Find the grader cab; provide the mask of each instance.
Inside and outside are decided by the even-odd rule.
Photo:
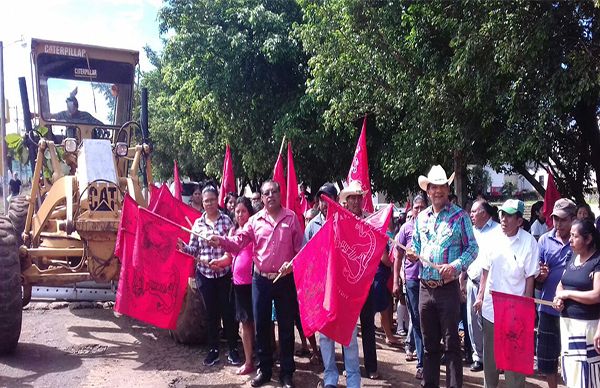
[[[29,303],[33,285],[58,286],[84,281],[108,282],[119,278],[120,261],[113,255],[123,198],[126,192],[142,206],[147,205],[142,186],[153,183],[149,156],[151,151],[147,127],[147,103],[143,92],[141,124],[131,121],[134,91],[134,77],[139,58],[139,52],[33,39],[31,46],[31,57],[34,74],[34,114],[31,115],[24,79],[20,79],[26,129],[23,139],[29,153],[33,176],[30,195],[12,198],[7,217],[0,217],[0,354],[11,352],[17,345],[21,329],[22,307]]]

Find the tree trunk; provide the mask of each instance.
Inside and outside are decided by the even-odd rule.
[[[467,185],[466,164],[463,151],[458,149],[454,151],[453,166],[454,171],[455,175],[454,181],[455,193],[458,198],[459,205],[464,208],[466,204],[467,200]]]
[[[542,197],[545,196],[545,189],[540,182],[536,179],[535,180],[535,176],[530,173],[524,165],[517,165],[513,167],[515,168],[515,170],[527,180]]]

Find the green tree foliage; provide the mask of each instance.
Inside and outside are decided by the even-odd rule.
[[[301,10],[295,1],[254,1],[212,0],[180,1],[168,0],[160,13],[161,31],[170,35],[161,54],[149,53],[156,69],[145,75],[144,82],[149,88],[152,96],[150,104],[152,136],[156,144],[156,161],[161,177],[170,176],[169,165],[172,159],[179,159],[183,173],[200,180],[207,176],[220,177],[226,142],[231,145],[236,176],[242,176],[255,183],[271,176],[276,157],[283,136],[292,141],[299,177],[317,185],[335,170],[330,158],[334,153],[315,149],[325,144],[334,145],[335,138],[322,130],[320,106],[311,95],[305,95],[305,83],[308,76],[307,58],[291,27],[301,21]]]
[[[293,141],[299,176],[315,186],[326,180],[345,177],[364,114],[368,115],[369,162],[374,188],[388,193],[391,198],[401,198],[407,190],[416,190],[416,177],[435,163],[451,169],[455,152],[468,164],[491,165],[499,170],[507,166],[533,180],[524,166],[552,165],[561,193],[581,199],[584,188],[590,184],[590,169],[600,171],[600,157],[591,150],[600,150],[600,135],[597,119],[600,84],[599,69],[600,47],[598,25],[600,10],[588,1],[550,2],[462,0],[458,1],[306,0],[288,1],[229,0],[168,0],[160,15],[162,33],[169,33],[162,54],[150,54],[157,68],[143,77],[151,92],[151,123],[160,175],[169,177],[173,158],[179,159],[183,172],[200,179],[204,174],[219,177],[225,142],[231,143],[236,173],[258,182],[270,175],[283,134]]]
[[[596,117],[598,105],[598,9],[588,2],[470,1],[439,2],[338,0],[317,2],[301,1],[305,14],[305,22],[299,28],[304,45],[310,54],[311,76],[309,92],[329,104],[326,123],[333,128],[340,126],[352,112],[363,110],[374,112],[377,118],[379,141],[374,146],[380,159],[379,166],[382,175],[376,183],[392,192],[409,177],[410,183],[432,163],[441,163],[450,168],[453,149],[460,151],[468,163],[491,164],[497,168],[507,164],[524,173],[527,163],[553,163],[562,194],[579,197],[589,179],[590,166],[600,172],[600,161],[591,151],[600,139]]]

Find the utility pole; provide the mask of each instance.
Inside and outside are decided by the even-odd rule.
[[[0,154],[2,170],[1,174],[2,184],[2,193],[4,214],[8,214],[8,196],[7,173],[6,175],[7,168],[6,164],[7,154],[7,147],[5,139],[6,133],[6,114],[4,80],[3,44],[4,42],[0,41],[0,143],[1,145]]]

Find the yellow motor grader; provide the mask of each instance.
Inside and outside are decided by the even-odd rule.
[[[19,79],[26,129],[23,139],[24,152],[28,152],[32,171],[31,195],[13,197],[9,205],[8,217],[0,216],[0,354],[12,352],[17,345],[21,330],[22,308],[30,302],[33,286],[63,286],[85,281],[107,282],[118,280],[121,264],[114,254],[123,196],[128,192],[141,207],[147,204],[143,188],[152,184],[150,154],[152,150],[147,123],[147,98],[144,89],[141,94],[141,123],[131,121],[134,96],[134,81],[140,53],[135,51],[34,39],[31,43],[31,57],[34,76],[34,115],[30,109],[24,77]]]

